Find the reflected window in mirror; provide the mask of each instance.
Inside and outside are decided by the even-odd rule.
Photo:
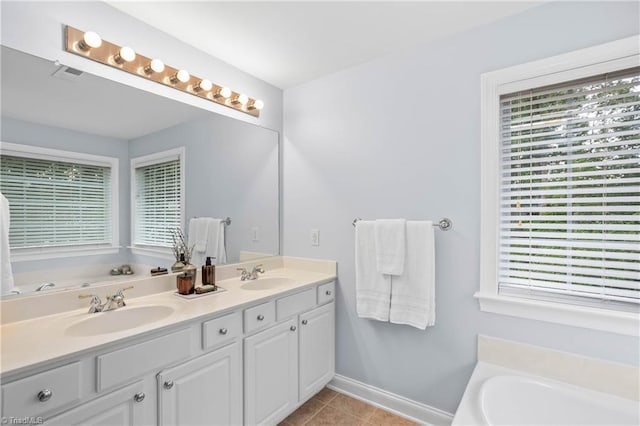
[[[16,261],[52,258],[69,255],[87,255],[118,252],[118,217],[117,213],[118,187],[118,159],[114,158],[3,142],[0,158],[0,191],[8,199],[11,219],[9,237],[12,260]]]
[[[183,147],[131,159],[132,190],[132,243],[134,251],[157,250],[171,254],[169,248],[173,246],[172,233],[178,228],[183,230],[185,201],[184,196],[184,157],[185,151]]]

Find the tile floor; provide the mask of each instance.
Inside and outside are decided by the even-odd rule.
[[[282,422],[279,426],[292,426],[341,425],[383,426],[389,425],[398,426],[417,425],[410,421],[363,402],[327,388],[325,388],[317,394],[299,408]]]

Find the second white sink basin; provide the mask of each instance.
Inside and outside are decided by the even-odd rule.
[[[283,277],[263,277],[255,280],[250,281],[243,283],[240,287],[245,290],[269,290],[278,288],[286,286],[295,283],[294,279]]]
[[[79,336],[84,337],[117,332],[130,329],[161,320],[171,315],[174,311],[173,307],[158,305],[147,305],[149,306],[129,307],[126,306],[115,310],[92,314],[87,314],[87,318],[75,323],[66,329],[65,334],[72,336]]]

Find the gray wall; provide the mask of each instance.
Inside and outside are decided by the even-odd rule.
[[[23,121],[7,117],[1,117],[1,142],[7,142],[98,155],[119,158],[119,242],[122,247],[118,254],[60,258],[43,260],[31,261],[12,262],[12,271],[16,273],[61,268],[76,267],[83,265],[127,262],[129,249],[125,249],[130,240],[129,211],[129,166],[128,141],[114,138],[106,137]]]
[[[472,294],[479,289],[480,119],[480,75],[485,72],[639,34],[638,3],[560,3],[546,4],[482,28],[408,52],[399,53],[337,73],[285,91],[283,155],[284,191],[283,254],[338,260],[339,270],[337,305],[337,373],[450,412],[454,413],[476,361],[476,334],[480,333],[635,365],[640,362],[640,347],[638,338],[481,312]],[[355,307],[353,217],[369,218],[394,217],[434,219],[450,216],[455,226],[449,233],[436,232],[437,324],[425,331],[356,318]],[[309,241],[309,229],[319,228],[321,245],[313,248]]]
[[[129,154],[131,158],[183,146],[185,150],[185,218],[185,227],[188,231],[188,220],[193,217],[232,217],[232,223],[227,229],[227,245],[228,263],[238,262],[240,250],[273,254],[279,254],[278,214],[279,210],[278,187],[278,133],[273,131],[212,113],[208,118],[200,119],[157,132],[130,141]],[[252,241],[252,227],[258,227],[259,242]]]

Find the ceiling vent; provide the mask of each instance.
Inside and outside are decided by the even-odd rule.
[[[52,75],[54,77],[69,81],[74,81],[83,74],[83,72],[74,68],[65,65],[61,65]]]

